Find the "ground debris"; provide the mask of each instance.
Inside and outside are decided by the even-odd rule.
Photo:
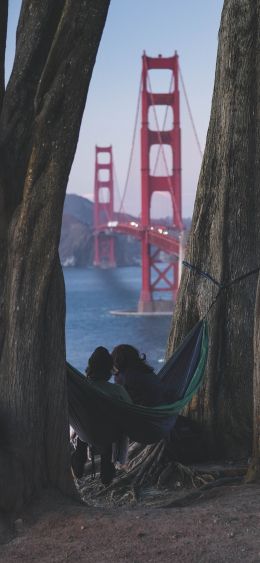
[[[95,563],[130,562],[141,563],[145,562],[168,563],[175,561],[190,563],[260,561],[260,538],[259,534],[260,516],[260,485],[236,485],[226,484],[225,487],[215,487],[216,495],[202,503],[193,503],[188,506],[165,508],[165,503],[187,494],[187,490],[177,490],[159,489],[152,486],[143,488],[136,503],[127,502],[122,507],[111,501],[111,490],[107,496],[97,497],[97,501],[104,504],[97,507],[92,504],[76,504],[51,494],[45,502],[39,500],[22,514],[16,517],[23,519],[23,534],[14,536],[1,545],[0,561],[4,563],[13,563],[17,561],[32,563],[36,561],[62,563],[66,561],[81,563],[88,561]],[[97,487],[98,479],[92,483],[92,487]],[[226,494],[219,494],[224,488]],[[86,487],[86,483],[81,482],[82,487]],[[192,491],[199,492],[199,488]]]

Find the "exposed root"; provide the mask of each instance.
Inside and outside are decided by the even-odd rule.
[[[155,483],[162,469],[161,464],[161,456],[163,445],[164,444],[160,443],[155,446],[150,446],[148,450],[146,448],[146,454],[141,464],[138,464],[138,470],[134,477],[133,483],[136,487],[140,487],[146,484],[151,483]]]
[[[131,456],[130,459],[128,466],[128,471],[131,471],[142,464],[146,457],[149,456],[150,452],[154,449],[154,446],[148,446],[141,448],[135,457]]]
[[[169,462],[165,464],[163,457],[163,444],[160,443],[155,446],[149,446],[139,453],[129,465],[129,471],[126,473],[121,472],[111,485],[98,491],[96,495],[99,498],[104,497],[109,498],[111,502],[119,504],[126,502],[138,502],[141,493],[144,488],[152,485],[158,488],[163,488],[178,489],[186,487],[198,487],[214,479],[213,475],[207,474],[200,475],[191,468],[183,465],[179,463]]]
[[[206,474],[208,473],[200,475],[195,475],[193,479],[194,487],[196,487],[197,488],[205,485],[212,481],[212,482],[216,480],[212,474]]]
[[[136,504],[138,501],[138,496],[134,488],[132,488],[127,491],[121,496],[118,492],[119,491],[112,490],[110,497],[110,502],[111,502],[119,506],[121,505],[130,504]]]
[[[143,445],[139,443],[135,442],[131,442],[129,447],[128,456],[129,460],[131,460],[137,457],[139,453],[145,449]]]
[[[258,458],[254,458],[251,462],[249,466],[248,470],[245,477],[245,483],[249,484],[252,483],[260,482],[260,459]]]
[[[171,462],[167,464],[167,465],[161,472],[157,479],[157,485],[159,488],[163,488],[166,487],[167,483],[168,483],[172,476],[173,468],[172,469],[172,464]]]
[[[0,545],[7,543],[12,540],[15,536],[15,532],[14,525],[10,518],[8,517],[4,514],[0,513]]]
[[[214,495],[214,488],[224,484],[241,482],[247,470],[247,463],[235,464],[230,463],[186,465],[171,459],[164,442],[144,447],[139,444],[131,443],[129,450],[129,461],[127,470],[121,469],[112,483],[108,486],[103,486],[97,478],[94,482],[90,477],[81,481],[78,486],[79,491],[84,500],[95,504],[106,503],[117,505],[134,504],[147,501],[147,491],[150,500],[153,496],[157,504],[160,496],[161,500],[168,495],[172,495],[175,491],[179,498],[182,489],[193,489],[193,491],[181,499],[175,499],[165,507],[181,506],[191,502],[202,500]],[[87,464],[84,470],[90,472],[91,464]]]
[[[243,476],[238,476],[236,477],[225,477],[204,485],[195,491],[193,491],[183,497],[170,502],[171,503],[166,503],[160,506],[160,508],[174,508],[187,506],[197,501],[198,502],[204,501],[217,495],[213,490],[214,489],[229,485],[240,485],[243,481]]]

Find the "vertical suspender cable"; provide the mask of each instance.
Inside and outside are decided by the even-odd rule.
[[[132,164],[136,135],[139,112],[140,104],[141,92],[142,78],[141,76],[140,81],[139,90],[136,111],[134,127],[132,138],[131,148],[130,155],[127,172],[126,179],[125,183],[122,197],[121,202],[119,209],[119,214],[122,210],[124,205],[124,201],[126,196],[130,174],[130,172]]]
[[[189,115],[196,142],[201,158],[203,157],[203,154],[198,136],[190,106],[186,90],[182,74],[181,69],[179,66],[180,76],[181,82],[185,99]]]

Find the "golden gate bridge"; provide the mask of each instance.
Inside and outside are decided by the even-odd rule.
[[[202,155],[179,65],[178,55],[176,51],[173,57],[149,57],[144,53],[142,59],[142,69],[134,134],[126,182],[118,213],[114,208],[114,168],[112,146],[104,147],[96,146],[95,155],[94,204],[94,267],[116,267],[114,232],[131,236],[141,241],[141,251],[142,283],[138,308],[138,312],[172,311],[180,281],[183,252],[184,230],[182,215],[181,154],[180,109],[179,78],[181,78],[185,98],[199,150]],[[122,213],[128,185],[140,100],[141,102],[141,211],[140,220],[127,220],[127,215]],[[152,197],[155,192],[170,194],[171,208],[171,225],[158,225],[151,219],[151,205]],[[152,92],[149,72],[153,69],[170,71],[170,87],[168,92]],[[165,116],[160,128],[157,112],[157,107],[166,107]],[[151,148],[157,146],[157,157],[152,171],[151,162]],[[171,126],[166,128],[167,114],[170,108],[173,120]],[[149,114],[153,111],[155,129],[149,128]],[[163,173],[156,173],[159,157],[163,165]],[[166,146],[170,152],[170,166],[166,154]],[[162,260],[162,251],[168,260]],[[104,189],[107,193],[104,202]]]

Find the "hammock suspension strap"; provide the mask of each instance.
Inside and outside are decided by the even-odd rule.
[[[256,267],[256,268],[245,273],[225,283],[221,283],[208,273],[200,270],[195,266],[186,261],[183,261],[182,264],[189,269],[198,275],[207,279],[219,288],[219,290],[216,295],[203,318],[205,318],[208,314],[211,309],[215,304],[218,298],[224,289],[227,289],[234,284],[239,282],[250,276],[259,272],[260,270],[260,266]]]

